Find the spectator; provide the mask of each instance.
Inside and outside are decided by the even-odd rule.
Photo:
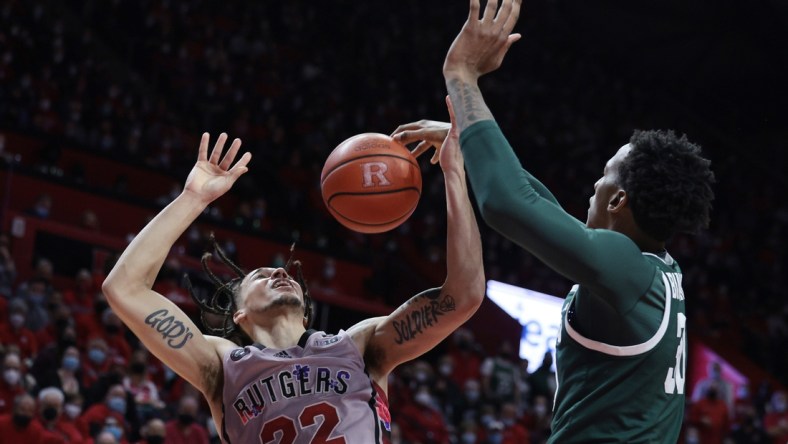
[[[436,406],[434,398],[431,393],[428,385],[419,385],[413,394],[413,402],[405,403],[395,417],[401,429],[402,437],[405,442],[425,442],[440,444],[449,444],[449,433],[445,419]]]
[[[30,359],[38,354],[38,344],[35,334],[26,326],[26,322],[28,311],[27,303],[21,299],[12,299],[8,306],[8,323],[0,326],[0,342],[6,346],[15,345],[18,349],[22,358],[26,359]]]
[[[13,294],[13,286],[15,282],[17,274],[15,263],[13,257],[10,252],[10,241],[8,235],[4,233],[0,233],[0,298],[9,299]],[[1,317],[5,313],[0,313]]]
[[[545,395],[539,395],[534,397],[532,409],[525,413],[523,420],[524,425],[529,432],[531,441],[535,443],[545,442],[551,433],[552,410],[551,401]]]
[[[505,341],[500,344],[497,355],[485,359],[480,369],[482,376],[482,386],[487,400],[494,403],[498,404],[510,402],[519,403],[520,399],[519,369],[517,364],[514,361],[516,356],[510,342]]]
[[[88,444],[122,444],[123,442],[119,440],[116,436],[117,430],[114,425],[110,423],[103,429],[98,433],[94,439],[88,441]]]
[[[63,411],[62,420],[71,424],[77,427],[77,421],[83,411],[83,396],[79,393],[66,395]]]
[[[157,416],[158,412],[166,407],[159,397],[159,393],[157,387],[151,380],[148,374],[147,367],[147,354],[143,351],[136,351],[133,355],[129,368],[129,374],[123,380],[123,385],[127,392],[131,394],[135,401],[138,416],[144,421],[153,416]]]
[[[21,359],[18,354],[9,352],[3,357],[2,372],[2,381],[0,381],[0,414],[6,414],[11,411],[15,399],[26,392],[27,385],[25,379],[25,374]]]
[[[81,316],[84,315],[89,315],[93,313],[93,306],[96,293],[99,291],[89,270],[85,268],[80,268],[75,277],[73,287],[63,292],[63,296],[64,304],[70,309],[72,314]]]
[[[38,381],[41,386],[48,386],[56,388],[60,390],[66,395],[75,395],[81,392],[80,374],[81,360],[79,350],[74,346],[69,346],[62,352],[60,361],[57,361],[57,367],[42,368]]]
[[[465,328],[459,328],[452,335],[452,342],[449,352],[453,362],[464,363],[454,367],[452,378],[458,386],[464,386],[466,381],[470,379],[481,380],[480,365],[481,365],[480,348],[474,339],[472,332]]]
[[[712,361],[708,365],[706,378],[702,379],[696,384],[692,394],[692,402],[696,402],[704,397],[707,389],[712,386],[716,387],[719,399],[724,401],[729,412],[733,413],[734,401],[734,396],[732,384],[723,378],[722,367],[720,363],[716,361]]]
[[[88,209],[82,212],[80,221],[80,225],[83,229],[95,232],[100,232],[100,225],[97,214],[92,210]]]
[[[83,437],[74,424],[63,419],[63,409],[65,397],[62,391],[55,387],[48,387],[41,390],[38,395],[39,415],[39,419],[44,429],[46,434],[51,435],[67,443],[82,443]]]
[[[143,439],[137,444],[163,444],[167,441],[165,424],[161,419],[155,418],[150,418],[141,430],[141,436]]]
[[[82,386],[86,387],[93,384],[104,374],[108,372],[111,365],[111,359],[109,355],[109,350],[105,340],[100,337],[96,337],[88,341],[85,355],[81,358],[82,366]]]
[[[181,399],[178,406],[176,418],[171,420],[166,423],[166,430],[167,444],[209,444],[208,432],[206,428],[196,422],[199,416],[199,402],[197,398],[190,396],[186,396]]]
[[[555,374],[552,369],[553,359],[552,353],[549,350],[544,356],[542,364],[529,376],[528,381],[534,396],[544,396],[550,399],[554,397],[556,381]]]
[[[705,397],[692,404],[689,412],[690,422],[698,429],[702,443],[717,443],[722,441],[727,435],[729,431],[729,413],[725,401],[719,398],[719,393],[717,385],[709,385],[706,390]]]
[[[502,423],[504,427],[502,433],[502,444],[530,444],[528,432],[522,424],[520,424],[518,417],[517,404],[510,402],[502,405],[500,415]]]
[[[475,421],[481,416],[481,408],[483,404],[481,389],[481,384],[475,379],[466,380],[463,390],[462,397],[456,406],[453,417],[453,423],[459,424],[467,420]]]
[[[43,329],[48,325],[50,317],[49,315],[48,306],[52,293],[47,280],[37,276],[30,279],[25,287],[19,290],[16,297],[25,301],[28,307],[28,311],[26,317],[26,325],[32,332],[36,333]]]
[[[41,219],[45,219],[49,218],[51,212],[52,206],[52,199],[50,195],[46,194],[40,194],[36,199],[31,207],[28,209],[27,214]]]
[[[773,394],[771,401],[771,410],[764,416],[764,427],[767,433],[771,437],[773,444],[783,444],[788,442],[788,398],[785,391],[778,391]]]
[[[125,422],[125,417],[127,406],[127,394],[122,385],[118,384],[110,387],[105,396],[103,402],[94,404],[90,407],[81,415],[77,421],[77,426],[80,432],[84,436],[93,436],[99,431],[103,430],[106,425],[113,426],[118,426],[122,430],[126,427]],[[108,418],[113,418],[114,422],[110,424],[106,422]]]
[[[100,337],[103,338],[107,345],[107,351],[110,357],[121,357],[125,362],[129,362],[131,358],[131,348],[125,337],[126,328],[118,317],[111,308],[107,308],[103,313],[101,317],[101,326]]]
[[[0,414],[0,437],[4,442],[13,443],[35,444],[44,443],[44,434],[43,427],[38,422],[33,420],[36,413],[36,403],[34,398],[30,395],[26,393],[22,393],[14,398],[13,403],[12,413],[4,414]]]

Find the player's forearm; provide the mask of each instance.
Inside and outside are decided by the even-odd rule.
[[[446,86],[453,105],[456,123],[460,133],[475,123],[485,120],[493,120],[494,118],[491,112],[484,101],[482,94],[476,81],[472,81],[457,75],[446,77]]]
[[[481,240],[474,212],[468,196],[468,191],[464,172],[448,172],[444,174],[446,184],[447,212],[447,275],[445,287],[450,286],[456,290],[453,295],[459,308],[464,306],[475,310],[483,300],[485,287]]]
[[[147,288],[151,288],[157,274],[174,243],[207,206],[206,202],[185,191],[166,207],[137,234],[121,256],[105,282],[105,287],[110,290],[120,288],[124,288],[130,285],[142,285]]]

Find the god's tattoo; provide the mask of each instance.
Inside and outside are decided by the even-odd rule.
[[[145,323],[162,335],[162,338],[166,340],[167,345],[175,349],[179,349],[183,347],[189,339],[195,336],[185,324],[181,321],[176,319],[175,316],[169,314],[168,309],[159,309],[148,315],[145,319]]]

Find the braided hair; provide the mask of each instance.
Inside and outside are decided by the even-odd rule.
[[[237,276],[225,282],[213,272],[208,263],[213,256],[210,252],[205,252],[200,259],[203,270],[215,287],[213,294],[207,298],[198,297],[187,274],[184,274],[184,281],[192,299],[200,309],[200,318],[204,331],[209,334],[223,337],[241,345],[250,345],[253,341],[233,320],[233,316],[237,309],[236,298],[239,294],[241,282],[247,274],[227,256],[223,249],[219,246],[213,234],[211,234],[209,239],[213,248],[220,260],[234,272]],[[312,301],[303,274],[301,262],[293,259],[295,243],[290,246],[290,256],[284,268],[288,274],[291,266],[296,266],[296,281],[301,287],[303,291],[305,328],[309,328],[312,322],[313,314]]]

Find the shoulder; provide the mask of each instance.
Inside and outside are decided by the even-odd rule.
[[[214,350],[221,360],[225,354],[234,349],[241,348],[240,346],[229,340],[218,336],[204,335],[205,339],[213,346]]]
[[[369,318],[359,322],[348,329],[347,333],[352,339],[359,350],[363,355],[370,340],[373,336],[378,326],[386,317],[382,315],[381,317]]]

